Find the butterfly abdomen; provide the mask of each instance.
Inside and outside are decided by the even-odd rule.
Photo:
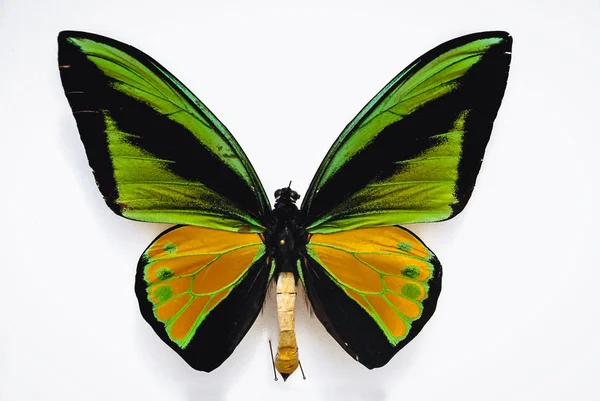
[[[298,349],[295,335],[294,320],[294,313],[296,297],[296,280],[295,275],[291,272],[281,272],[277,280],[277,304],[279,325],[280,329],[278,350],[275,360],[275,364],[276,368],[285,380],[291,374],[298,368]]]

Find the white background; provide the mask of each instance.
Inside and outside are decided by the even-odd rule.
[[[0,225],[0,401],[41,400],[348,400],[598,400],[600,367],[599,315],[600,287],[598,196],[600,58],[599,1],[544,2],[457,0],[452,1],[328,2],[284,2],[184,1],[51,1],[1,0],[0,5]],[[244,341],[222,367],[210,374],[192,370],[154,334],[139,314],[133,286],[136,261],[149,242],[167,226],[133,222],[117,217],[106,207],[96,187],[58,77],[56,35],[63,29],[85,30],[116,38],[148,52],[191,88],[232,131],[248,155],[269,193],[293,180],[293,187],[303,195],[325,152],[345,125],[384,84],[415,58],[441,42],[470,32],[503,29],[515,38],[509,83],[473,197],[464,213],[449,222],[411,227],[436,253],[444,265],[443,291],[436,314],[418,337],[383,368],[371,372],[352,360],[299,302],[297,328],[301,357],[308,380],[295,373],[286,383],[273,381],[267,339],[276,339],[275,305],[272,298]]]

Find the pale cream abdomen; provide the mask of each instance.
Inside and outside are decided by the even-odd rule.
[[[277,304],[279,325],[280,329],[278,350],[275,360],[275,366],[277,370],[282,376],[284,380],[297,369],[299,363],[298,354],[298,349],[295,335],[294,324],[294,312],[296,297],[296,284],[294,274],[290,272],[283,272],[279,274],[276,287],[277,293]]]

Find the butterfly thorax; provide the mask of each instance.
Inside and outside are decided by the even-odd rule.
[[[275,192],[276,203],[271,215],[271,219],[264,234],[268,255],[275,260],[276,277],[282,272],[293,272],[296,276],[296,264],[300,254],[305,247],[307,242],[307,235],[305,230],[298,225],[299,210],[295,203],[299,195],[288,187],[280,189]]]

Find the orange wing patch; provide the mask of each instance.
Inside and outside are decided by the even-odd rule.
[[[147,250],[144,255],[144,278],[147,284],[148,298],[154,306],[154,314],[157,319],[165,324],[166,332],[171,339],[183,349],[189,344],[197,328],[212,309],[228,295],[233,287],[242,279],[252,264],[264,254],[265,249],[259,234],[244,234],[191,226],[182,226],[174,229],[160,236]]]
[[[372,317],[385,334],[391,344],[396,345],[408,335],[412,322],[420,318],[423,310],[423,301],[427,298],[429,289],[428,282],[433,277],[435,267],[439,266],[435,255],[415,236],[407,230],[399,227],[383,227],[379,228],[366,228],[328,234],[313,234],[307,247],[308,253],[326,270],[332,279],[337,284]]]

